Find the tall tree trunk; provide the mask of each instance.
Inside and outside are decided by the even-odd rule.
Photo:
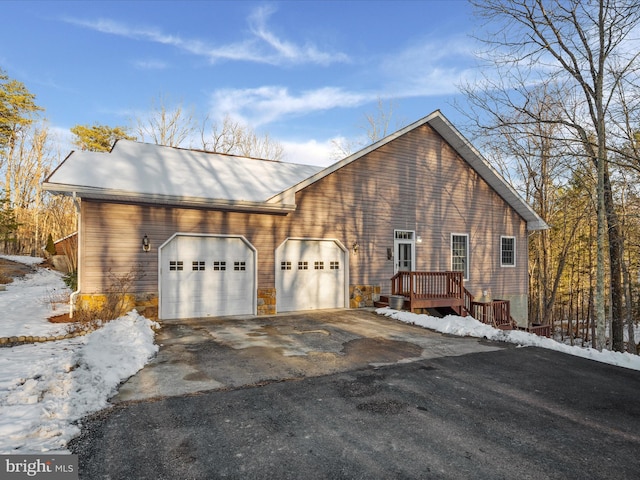
[[[604,263],[606,211],[604,197],[604,167],[605,163],[603,158],[599,157],[597,161],[597,226],[596,241],[597,245],[596,252],[596,288],[594,302],[594,311],[596,326],[596,347],[600,352],[605,348],[606,344],[605,309],[605,280]]]
[[[628,268],[624,262],[622,263],[623,273],[623,280],[625,291],[625,319],[627,323],[628,331],[628,335],[627,352],[635,354],[638,353],[635,341],[635,337],[634,326],[632,318],[632,287]]]
[[[604,176],[604,199],[607,219],[610,263],[611,297],[611,338],[612,350],[620,352],[624,352],[623,301],[622,272],[623,252],[623,240],[620,230],[620,226],[617,213],[616,214],[609,174],[605,163]]]

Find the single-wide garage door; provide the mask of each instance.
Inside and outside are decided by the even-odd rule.
[[[345,307],[345,289],[346,259],[344,250],[335,240],[300,239],[287,239],[276,251],[276,296],[277,308],[279,312],[331,308],[340,308]]]
[[[248,314],[254,314],[256,302],[256,251],[244,238],[236,236],[215,236],[176,234],[160,248],[160,319],[169,319]]]

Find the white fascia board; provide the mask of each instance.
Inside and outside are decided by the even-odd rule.
[[[492,167],[463,135],[442,115],[438,115],[432,119],[429,123],[503,199],[527,222],[527,228],[529,231],[549,229],[549,227],[539,215],[530,207],[504,178]]]
[[[43,189],[52,193],[70,195],[75,193],[78,197],[97,200],[165,206],[200,208],[219,210],[241,211],[263,213],[286,214],[295,210],[295,204],[255,202],[235,200],[213,199],[196,197],[174,196],[147,194],[139,194],[135,192],[57,184],[43,182]]]

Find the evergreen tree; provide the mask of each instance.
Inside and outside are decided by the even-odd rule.
[[[50,232],[47,239],[47,243],[45,249],[50,255],[56,255],[56,248],[51,234]]]
[[[129,135],[126,127],[117,126],[113,127],[97,124],[91,126],[81,125],[76,125],[70,129],[75,136],[74,144],[83,150],[98,152],[109,152],[117,139],[136,140],[136,137]]]
[[[5,196],[0,199],[0,237],[2,238],[4,245],[4,251],[7,252],[9,243],[15,242],[15,234],[18,229],[19,224],[16,218],[14,210],[11,206],[9,201]]]

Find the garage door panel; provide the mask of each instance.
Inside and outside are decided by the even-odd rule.
[[[344,252],[334,240],[306,240],[290,239],[278,249],[276,257],[279,263],[276,272],[276,290],[278,311],[289,311],[344,307],[345,274],[344,267]]]
[[[167,319],[212,316],[250,314],[254,313],[256,284],[255,275],[255,252],[241,238],[178,235],[161,250],[161,295],[162,317]]]

